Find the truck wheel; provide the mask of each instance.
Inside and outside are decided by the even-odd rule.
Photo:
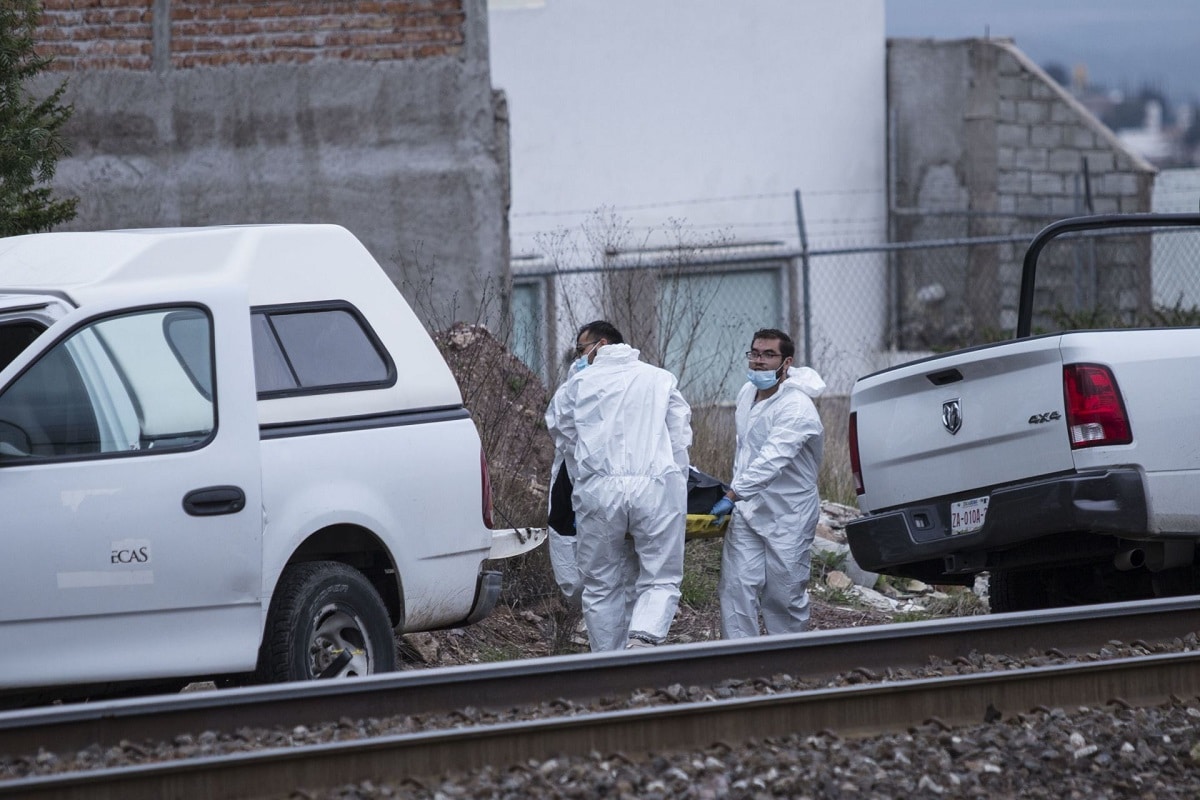
[[[989,609],[994,613],[1014,612],[1047,608],[1051,606],[1051,600],[1040,570],[992,570],[989,575]]]
[[[377,591],[359,571],[338,562],[321,561],[296,564],[285,570],[272,600],[260,653],[256,678],[260,682],[272,682],[358,676],[393,671],[396,667],[394,638],[388,613]]]

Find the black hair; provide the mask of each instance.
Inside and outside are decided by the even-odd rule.
[[[780,330],[772,328],[761,329],[753,334],[751,346],[755,340],[764,339],[778,339],[780,342],[780,352],[783,358],[793,357],[795,353],[795,346],[793,341],[788,334]]]
[[[586,324],[580,328],[576,338],[577,340],[586,333],[590,334],[597,339],[604,339],[610,344],[620,344],[624,343],[623,337],[619,330],[609,322],[602,320],[597,320]]]

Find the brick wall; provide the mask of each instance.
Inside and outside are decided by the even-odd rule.
[[[220,0],[44,0],[40,51],[55,58],[53,69],[64,71],[103,69],[141,70],[263,64],[296,64],[320,61],[392,61],[457,55],[465,43],[463,0],[356,0],[349,2],[302,2],[298,0],[259,0],[255,2],[224,2]]]
[[[56,58],[51,68],[59,70],[119,68],[144,70],[151,69],[153,42],[151,0],[42,0],[43,14],[38,51]]]

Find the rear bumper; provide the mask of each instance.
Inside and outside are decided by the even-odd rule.
[[[1133,467],[1059,476],[991,491],[985,524],[979,531],[955,535],[950,532],[949,509],[951,501],[983,496],[986,492],[941,498],[861,518],[846,525],[847,540],[856,562],[866,570],[905,574],[904,565],[935,561],[943,562],[940,570],[948,574],[967,574],[988,569],[990,552],[1011,548],[1022,543],[1058,534],[1083,532],[1103,534],[1141,536],[1148,530],[1148,510],[1142,474]]]
[[[547,528],[508,528],[508,529],[493,529],[489,553],[486,557],[489,560],[500,560],[510,558],[530,551],[541,545],[547,538]]]

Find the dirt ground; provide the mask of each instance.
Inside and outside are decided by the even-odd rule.
[[[586,636],[578,615],[568,613],[557,600],[552,599],[520,609],[502,605],[482,621],[466,628],[407,635],[401,639],[401,669],[453,666],[584,652],[588,650]],[[892,621],[892,615],[874,609],[833,605],[813,599],[809,629],[835,629],[881,624]],[[675,644],[715,640],[719,638],[719,622],[716,609],[700,610],[682,604],[671,629],[667,644]]]

